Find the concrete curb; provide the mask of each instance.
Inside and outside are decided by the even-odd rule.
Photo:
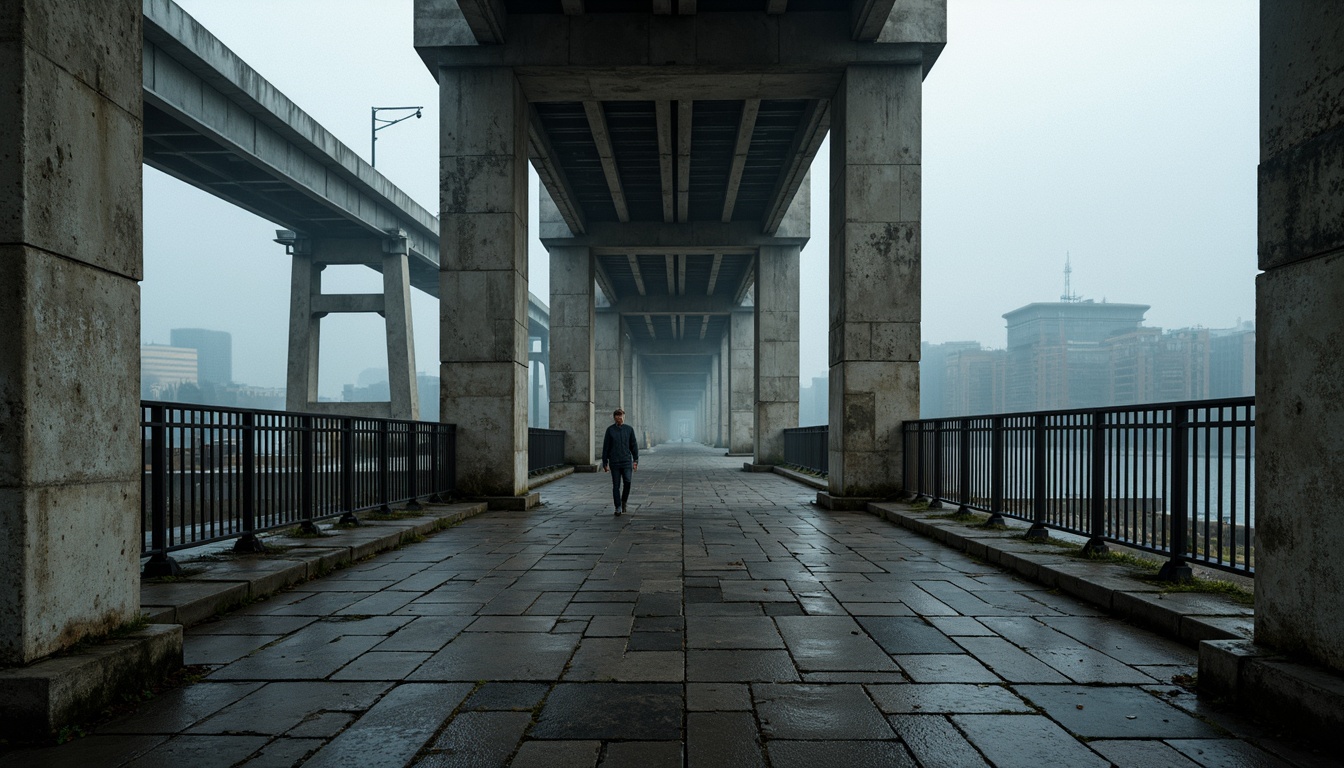
[[[267,537],[267,543],[287,547],[287,551],[273,555],[241,556],[220,561],[199,561],[187,564],[188,569],[201,571],[169,581],[148,581],[141,585],[141,610],[152,624],[178,624],[191,626],[250,601],[263,598],[290,586],[321,576],[336,568],[397,547],[441,530],[485,511],[485,502],[428,505],[420,517],[386,521],[366,520],[359,528],[327,530],[324,536],[316,538]]]
[[[1160,587],[1132,577],[1110,563],[1088,561],[1049,551],[1048,545],[1031,544],[1018,538],[1020,530],[1001,531],[971,527],[949,520],[921,514],[896,503],[868,503],[868,512],[898,525],[1016,573],[1024,578],[1061,591],[1104,609],[1116,617],[1194,647],[1204,640],[1248,640],[1253,632],[1253,610],[1218,595],[1191,593],[1163,593]]]
[[[528,479],[530,491],[579,471],[575,466],[566,466]]]
[[[812,487],[818,490],[826,490],[829,488],[828,483],[820,478],[814,477],[798,471],[781,466],[775,465],[773,468],[773,472],[795,481]]]

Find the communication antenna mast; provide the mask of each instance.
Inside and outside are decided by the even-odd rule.
[[[1066,250],[1066,263],[1064,269],[1064,291],[1060,298],[1064,302],[1071,302],[1075,303],[1081,301],[1081,297],[1073,293],[1071,289],[1071,272],[1072,272],[1069,253]]]

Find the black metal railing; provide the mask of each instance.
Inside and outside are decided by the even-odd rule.
[[[1104,551],[1107,541],[1168,556],[1161,575],[1175,580],[1189,577],[1189,562],[1248,575],[1254,575],[1254,397],[1217,400],[907,421],[904,426],[906,489],[930,500],[931,507],[946,501],[992,514],[1031,521],[1028,538],[1044,539],[1052,528],[1089,537],[1088,551]]]
[[[528,468],[529,474],[538,473],[542,471],[564,465],[564,445],[565,431],[539,428],[528,428]]]
[[[389,511],[394,503],[417,509],[419,500],[441,501],[455,489],[455,425],[412,421],[215,407],[161,402],[141,402],[141,427],[145,469],[142,475],[142,555],[149,555],[145,575],[165,575],[176,571],[169,552],[237,537],[236,550],[257,551],[257,532],[293,525],[315,532],[315,521],[343,514],[345,522],[357,522],[353,513],[368,510]]]
[[[817,472],[824,475],[829,472],[829,460],[828,425],[806,427],[790,428],[784,429],[784,454],[786,463]]]

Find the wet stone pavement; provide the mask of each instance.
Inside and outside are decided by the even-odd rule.
[[[67,745],[0,757],[3,766],[317,766],[417,767],[746,766],[985,766],[1044,768],[1328,765],[1202,703],[1171,680],[1195,672],[1195,652],[863,513],[829,513],[810,504],[815,492],[778,476],[740,472],[741,461],[700,446],[672,444],[649,452],[636,475],[629,516],[612,516],[608,475],[574,475],[542,488],[543,507],[527,513],[490,512],[428,539],[293,589],[187,632],[186,661],[212,670],[200,682],[175,690]]]

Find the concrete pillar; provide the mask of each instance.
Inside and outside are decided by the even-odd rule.
[[[600,432],[595,421],[593,396],[594,390],[594,281],[593,262],[588,247],[551,247],[550,252],[550,323],[552,371],[549,377],[551,428],[565,430],[565,461],[581,468],[594,465],[594,435]]]
[[[833,102],[831,131],[829,492],[831,496],[887,496],[903,487],[901,428],[904,420],[919,418],[918,367],[920,345],[920,166],[922,69],[920,65],[849,66]]]
[[[407,238],[402,230],[391,230],[387,239],[313,239],[281,230],[285,237],[277,238],[292,256],[289,351],[287,374],[286,405],[288,410],[418,420],[419,402],[411,309]],[[383,403],[319,403],[318,398],[320,319],[332,313],[378,313],[384,318],[390,399]],[[360,264],[380,269],[383,280],[383,294],[324,294],[321,289],[321,273],[328,264]]]
[[[1264,271],[1257,279],[1256,449],[1255,506],[1256,581],[1255,641],[1344,673],[1344,568],[1340,568],[1340,546],[1344,541],[1344,518],[1335,509],[1344,491],[1344,368],[1344,137],[1344,18],[1333,0],[1286,0],[1261,3],[1260,161],[1259,170],[1259,267]]]
[[[457,482],[459,490],[470,495],[503,497],[523,495],[527,490],[527,218],[527,103],[511,68],[448,68],[439,70],[441,117],[441,251],[440,298],[441,420],[457,425]]]
[[[0,665],[23,664],[119,626],[139,614],[140,494],[139,361],[142,236],[141,8],[139,0],[110,0],[71,7],[60,0],[11,0],[0,5],[0,189],[0,397],[0,631]]]
[[[621,342],[622,398],[622,406],[627,412],[626,423],[633,423],[638,412],[634,390],[634,365],[635,355],[626,320],[622,317],[619,327]]]
[[[596,313],[594,328],[594,395],[596,428],[593,432],[594,451],[599,460],[606,427],[612,423],[612,412],[617,408],[623,408],[622,338],[619,314],[614,311],[602,311]]]
[[[799,264],[800,248],[796,246],[768,246],[760,249],[757,259],[755,294],[755,459],[756,464],[784,464],[784,429],[798,426],[799,296]]]
[[[721,339],[719,359],[720,382],[719,396],[720,436],[719,447],[728,448],[731,430],[731,376],[730,372],[731,350],[731,318]]]
[[[728,370],[730,380],[729,437],[728,454],[733,455],[754,455],[755,391],[755,378],[754,374],[755,352],[754,312],[750,309],[734,311],[730,317],[729,341],[730,353]]]

